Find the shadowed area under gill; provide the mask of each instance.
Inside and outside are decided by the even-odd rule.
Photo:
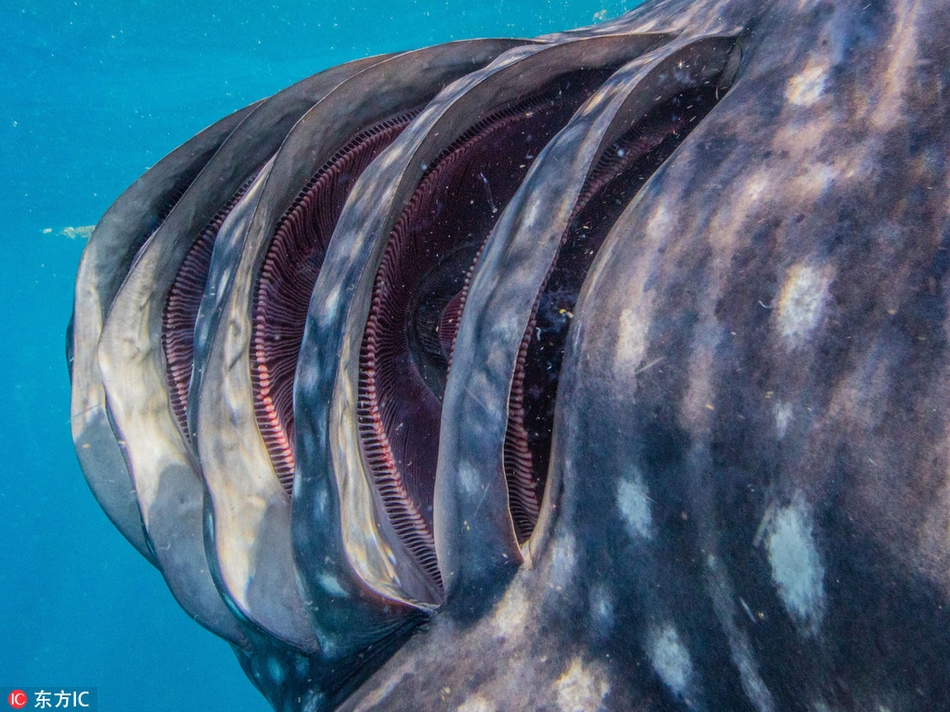
[[[188,394],[193,373],[194,351],[194,332],[199,308],[206,286],[215,239],[227,216],[242,197],[257,176],[256,171],[218,211],[201,231],[190,246],[167,295],[163,309],[161,339],[166,369],[166,378],[171,409],[183,438],[190,443],[191,437],[187,426]]]
[[[311,295],[335,226],[351,189],[359,176],[379,153],[393,141],[420,111],[414,110],[382,121],[356,134],[314,174],[281,219],[270,242],[253,290],[252,332],[250,358],[255,412],[258,426],[279,480],[286,491],[290,494],[295,469],[294,454],[293,387],[297,361]]]
[[[464,287],[470,277],[472,265],[501,213],[518,188],[536,156],[576,110],[609,75],[611,68],[563,74],[520,103],[492,111],[458,138],[431,163],[391,233],[375,279],[371,305],[360,354],[358,421],[363,456],[392,526],[412,557],[436,585],[442,586],[432,534],[434,481],[438,452],[442,398],[451,358],[451,350],[464,302]]]
[[[538,295],[528,327],[522,340],[509,396],[509,416],[504,449],[504,464],[509,493],[509,506],[519,543],[524,543],[530,536],[537,522],[547,477],[557,388],[566,339],[577,299],[588,270],[613,224],[644,184],[723,95],[714,85],[704,85],[677,95],[657,107],[629,130],[601,155],[586,181],[574,209],[567,229],[561,237],[561,246]]]
[[[384,628],[376,629],[368,637],[373,641],[356,652],[334,658],[318,657],[306,658],[301,654],[276,651],[270,655],[260,655],[235,645],[231,646],[247,676],[276,709],[284,709],[281,704],[289,692],[296,690],[301,696],[308,695],[308,699],[318,699],[323,703],[319,706],[307,707],[305,709],[334,710],[398,651],[430,617],[426,612],[415,609],[405,611]],[[268,685],[274,680],[274,666],[279,663],[285,666],[287,675],[281,679],[277,689]]]

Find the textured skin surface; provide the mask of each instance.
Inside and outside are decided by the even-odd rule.
[[[522,46],[446,88],[361,178],[340,221],[311,305],[297,385],[298,459],[291,523],[272,535],[292,544],[298,575],[283,569],[273,592],[295,580],[312,629],[294,631],[313,648],[267,627],[263,602],[236,616],[238,658],[276,709],[419,710],[735,710],[950,710],[950,526],[947,273],[950,268],[950,102],[949,13],[939,2],[698,1],[647,4],[611,23]],[[515,80],[490,80],[504,65],[549,52],[560,61],[526,64],[540,79],[557,71],[585,37],[625,36],[596,45],[623,66],[538,159],[485,248],[461,322],[443,413],[435,507],[436,546],[447,588],[438,611],[414,601],[371,559],[388,546],[356,523],[361,515],[375,529],[371,495],[358,489],[359,451],[348,438],[348,406],[375,264],[392,222],[424,169],[417,162],[466,128],[460,116],[484,110]],[[524,548],[513,540],[499,463],[514,356],[544,269],[537,248],[566,215],[589,163],[666,90],[713,80],[723,96],[626,207],[594,261],[573,314],[558,391],[551,463],[540,522]],[[216,567],[233,541],[206,541],[214,581],[234,610]],[[78,332],[74,348],[88,366],[96,336]],[[91,459],[76,436],[85,471],[107,472],[112,461]],[[216,422],[219,448],[233,447],[223,418]],[[79,297],[90,281],[80,272],[76,319],[89,307]],[[73,371],[78,390],[89,393],[89,376]],[[251,395],[239,392],[236,404],[247,414]]]

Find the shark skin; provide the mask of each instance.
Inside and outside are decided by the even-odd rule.
[[[950,11],[929,0],[852,3],[793,0],[650,1],[610,23],[542,37],[409,52],[355,67],[286,134],[247,160],[211,157],[242,116],[201,143],[201,165],[259,179],[224,222],[196,330],[200,384],[192,390],[187,430],[177,444],[199,484],[188,489],[188,511],[204,511],[204,548],[210,574],[192,608],[209,611],[206,625],[230,641],[245,671],[276,710],[643,711],[950,710],[950,280],[950,104],[944,87],[950,79]],[[510,195],[483,175],[465,200],[491,210],[485,234],[472,237],[473,263],[453,279],[466,286],[437,310],[445,371],[440,377],[435,448],[426,535],[410,541],[388,485],[371,467],[380,445],[365,442],[367,325],[379,307],[379,278],[432,168],[493,122],[520,121],[561,100],[569,102],[541,145],[527,152]],[[168,523],[152,523],[134,452],[169,453],[148,427],[175,421],[152,393],[137,443],[121,439],[129,414],[106,396],[142,392],[119,350],[126,347],[124,295],[138,288],[154,312],[176,271],[133,235],[118,277],[91,271],[98,249],[95,233],[77,287],[74,386],[105,444],[75,439],[99,501],[179,592],[195,584],[181,563],[199,551],[201,536],[162,534],[172,553],[151,551],[148,531],[175,531]],[[293,377],[294,481],[282,489],[254,410],[249,345],[262,252],[314,171],[363,127],[413,106],[419,111],[352,183],[313,286]],[[556,346],[548,441],[518,451],[539,370],[527,368],[540,344]],[[118,213],[154,227],[169,179],[120,199],[96,230],[112,235]],[[166,165],[199,186],[185,152]],[[529,470],[543,446],[543,473]]]
[[[342,709],[756,710],[942,709],[950,703],[945,667],[950,652],[948,550],[947,281],[949,104],[939,91],[950,75],[950,62],[940,42],[950,17],[938,4],[899,2],[847,7],[828,3],[699,3],[645,5],[622,20],[643,29],[701,36],[741,25],[742,60],[731,89],[627,208],[595,260],[578,304],[562,371],[544,521],[533,536],[530,565],[523,564],[495,605],[474,621],[449,598],[440,615],[385,665]]]

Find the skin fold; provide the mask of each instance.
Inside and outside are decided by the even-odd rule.
[[[650,1],[608,24],[527,40],[479,40],[360,61],[318,75],[207,130],[158,164],[114,204],[95,230],[80,267],[71,335],[74,440],[90,487],[119,529],[162,571],[174,596],[201,624],[230,641],[247,674],[277,710],[731,710],[950,710],[950,539],[948,322],[950,103],[948,99],[950,11],[930,2]],[[463,196],[492,213],[475,258],[452,279],[460,297],[443,296],[427,322],[452,331],[409,341],[433,346],[428,363],[445,363],[435,400],[440,422],[428,514],[438,581],[419,568],[377,488],[358,420],[363,332],[375,309],[374,285],[391,234],[429,170],[481,124],[548,91],[577,99],[542,147],[524,149],[516,191],[502,200],[486,178]],[[294,473],[290,491],[278,481],[256,418],[249,351],[255,282],[278,224],[311,178],[361,130],[411,109],[414,117],[351,183],[313,285],[293,377]],[[162,309],[190,245],[216,212],[246,184],[218,231],[197,318],[192,383],[185,426],[172,413],[162,345]],[[514,525],[512,461],[519,384],[551,407],[543,466],[536,505]],[[578,285],[561,295],[558,280],[584,248],[592,240]],[[539,383],[541,347],[558,350],[546,392]],[[533,333],[563,329],[529,348]]]

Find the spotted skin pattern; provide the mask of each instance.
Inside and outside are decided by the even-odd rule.
[[[243,668],[277,710],[459,710],[827,712],[950,709],[950,308],[950,100],[949,13],[939,1],[671,0],[647,3],[616,20],[580,31],[477,50],[481,63],[433,85],[428,105],[361,176],[338,222],[311,302],[295,385],[298,464],[290,497],[277,484],[262,491],[260,505],[283,514],[260,528],[283,554],[253,577],[262,542],[233,538],[215,542],[215,511],[205,506],[210,578],[182,605],[208,611],[208,626],[231,641]],[[539,155],[487,239],[469,281],[444,392],[433,505],[433,538],[444,587],[434,604],[366,481],[350,408],[358,379],[359,343],[384,240],[431,158],[484,112],[583,62],[615,71]],[[698,86],[715,87],[715,102],[639,189],[610,227],[573,307],[556,394],[549,468],[537,523],[525,542],[512,526],[503,458],[511,378],[533,306],[591,165],[661,99],[698,96]],[[144,543],[127,506],[100,475],[116,465],[115,447],[132,418],[114,406],[108,440],[98,382],[88,375],[99,337],[96,312],[77,296],[74,426],[83,467],[97,495],[136,546],[155,559],[146,525]],[[105,319],[117,288],[84,263],[76,295],[99,291]],[[115,235],[115,217],[138,210],[119,202],[89,243],[141,245],[143,237]],[[188,455],[196,478],[215,489],[213,450]],[[235,446],[225,420],[204,402],[220,450]],[[240,389],[228,394],[235,413],[253,416],[253,398]],[[131,333],[133,324],[114,318],[103,339]],[[144,489],[134,457],[119,474]],[[186,188],[193,177],[183,160],[176,170]],[[113,361],[113,380],[133,368]],[[173,194],[164,180],[152,201]],[[221,600],[206,601],[212,582]]]

